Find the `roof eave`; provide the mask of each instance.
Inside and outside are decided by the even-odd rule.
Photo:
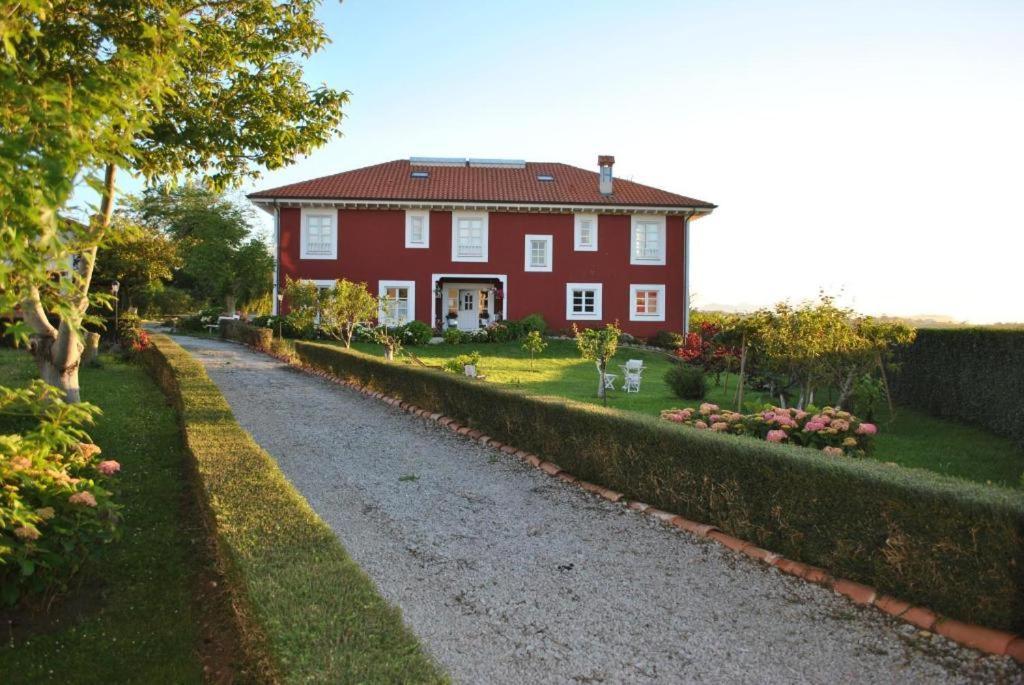
[[[627,213],[634,212],[697,215],[708,215],[718,206],[710,203],[692,204],[602,203],[550,202],[531,202],[492,200],[468,200],[389,198],[328,198],[306,197],[253,193],[246,196],[252,202],[266,211],[272,212],[274,207],[286,205],[329,206],[368,208],[463,209],[468,208],[485,209],[501,209],[538,212],[545,211],[570,212],[590,211],[608,213]]]

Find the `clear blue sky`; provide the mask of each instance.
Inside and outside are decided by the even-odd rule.
[[[565,162],[594,169],[598,153],[615,154],[617,175],[720,204],[714,215],[695,223],[692,286],[698,305],[760,306],[780,299],[813,297],[820,287],[845,292],[844,301],[868,313],[940,313],[979,322],[1024,319],[1024,1],[902,2],[412,2],[348,0],[343,5],[329,0],[319,12],[334,43],[308,62],[308,79],[352,91],[342,137],[287,169],[271,172],[245,190],[295,181],[412,155],[503,157]]]

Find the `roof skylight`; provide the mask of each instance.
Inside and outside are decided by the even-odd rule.
[[[554,176],[549,174],[537,174],[537,180],[543,182],[554,182]]]
[[[429,178],[429,172],[425,171],[412,171],[409,175],[413,178]]]

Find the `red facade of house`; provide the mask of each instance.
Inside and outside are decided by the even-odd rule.
[[[714,205],[658,191],[657,203],[624,205],[598,192],[598,174],[562,165],[550,165],[563,183],[569,176],[566,167],[586,176],[571,178],[573,193],[588,180],[593,194],[570,202],[538,202],[533,198],[501,197],[499,201],[466,195],[510,193],[500,174],[488,173],[487,184],[498,184],[501,190],[471,186],[481,175],[467,166],[453,172],[465,184],[452,190],[450,165],[438,168],[406,162],[389,183],[376,178],[366,188],[324,187],[321,180],[253,194],[252,201],[276,215],[278,282],[283,287],[286,278],[329,282],[339,278],[365,282],[373,294],[395,293],[402,298],[402,318],[414,318],[439,328],[451,325],[473,328],[504,318],[516,319],[539,312],[552,330],[559,331],[573,326],[593,327],[617,321],[624,331],[647,337],[660,330],[684,330],[687,305],[685,236],[695,215],[708,214]],[[425,197],[395,198],[397,183],[421,168]],[[596,217],[596,250],[578,242],[577,217]],[[536,180],[544,168],[517,167],[520,175],[505,174],[521,187],[516,193],[530,192],[529,183],[554,184]],[[446,177],[446,186],[431,193],[428,182]],[[481,261],[464,261],[455,253],[465,250]],[[666,202],[664,195],[682,198],[677,207]],[[629,198],[644,200],[638,183]],[[453,215],[460,227],[453,247]],[[647,263],[638,263],[641,254],[655,256]],[[463,196],[431,198],[431,194]],[[644,253],[639,242],[652,246]],[[418,232],[410,233],[413,220]]]

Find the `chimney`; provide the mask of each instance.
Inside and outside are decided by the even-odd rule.
[[[613,192],[613,179],[612,170],[615,160],[614,156],[608,155],[600,155],[598,158],[598,164],[600,169],[599,184],[599,190],[602,195],[611,195]]]

